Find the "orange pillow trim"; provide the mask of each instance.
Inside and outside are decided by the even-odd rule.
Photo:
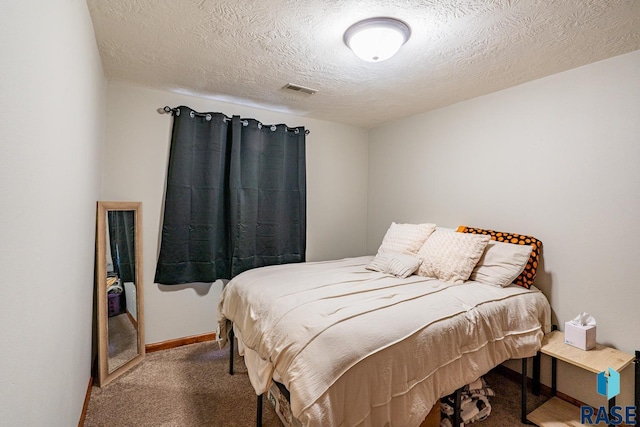
[[[540,253],[542,248],[542,242],[531,236],[522,235],[514,233],[509,233],[477,228],[469,227],[462,225],[457,228],[457,232],[465,233],[489,235],[492,240],[508,243],[524,245],[527,244],[532,246],[532,251],[526,266],[521,274],[515,279],[513,283],[528,289],[532,286],[535,278],[539,260]]]

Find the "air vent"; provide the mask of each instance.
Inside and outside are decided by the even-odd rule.
[[[286,89],[311,95],[312,95],[318,92],[318,90],[302,86],[289,83],[284,86],[283,85],[283,89]]]

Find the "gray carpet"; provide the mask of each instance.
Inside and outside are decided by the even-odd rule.
[[[216,427],[255,426],[256,395],[250,384],[243,361],[239,356],[235,358],[235,376],[228,375],[228,347],[220,351],[216,342],[210,341],[148,354],[142,363],[103,388],[93,387],[84,425],[88,427],[98,426],[105,427],[152,427],[192,427],[207,426]],[[265,403],[262,423],[266,427],[273,427],[281,425],[274,411]]]
[[[220,351],[216,342],[206,342],[148,354],[143,363],[117,379],[104,388],[93,387],[86,415],[85,426],[119,427],[124,426],[201,427],[210,426],[214,427],[255,426],[256,395],[250,385],[244,364],[240,357],[235,358],[235,376],[228,375],[228,347]],[[475,423],[478,427],[507,426],[520,426],[520,389],[519,384],[495,372],[490,372],[484,377],[497,395],[491,398],[492,412],[488,419],[480,423]],[[265,399],[263,421],[265,427],[281,426],[280,421]],[[529,410],[536,407],[545,399],[529,395]]]

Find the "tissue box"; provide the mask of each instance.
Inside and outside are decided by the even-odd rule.
[[[565,322],[565,344],[566,344],[585,350],[589,350],[595,347],[596,343],[596,325],[588,326],[577,325],[569,321],[570,322]]]

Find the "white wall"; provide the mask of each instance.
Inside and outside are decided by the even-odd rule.
[[[134,282],[125,282],[123,283],[125,294],[126,304],[126,308],[127,312],[131,315],[133,319],[137,321],[137,301],[136,288]]]
[[[173,106],[185,105],[202,112],[211,111],[256,118],[264,123],[285,123],[291,126],[304,126],[312,132],[307,137],[307,260],[312,261],[362,255],[366,249],[366,234],[368,135],[366,130],[334,123],[181,94],[148,89],[121,82],[109,81],[107,93],[107,123],[103,170],[102,200],[139,201],[143,202],[143,229],[145,312],[146,342],[152,343],[215,331],[217,324],[217,303],[221,287],[221,283],[166,286],[153,283],[159,245],[160,223],[171,133],[172,117],[157,111],[166,105]]]
[[[388,123],[371,131],[369,155],[368,252],[374,254],[391,221],[429,221],[453,228],[461,224],[534,235],[543,242],[543,265],[536,282],[549,298],[557,322],[566,322],[582,311],[592,313],[598,321],[597,340],[631,353],[640,347],[640,291],[638,286],[640,250],[640,119],[640,50],[630,53],[481,97],[432,112]],[[560,372],[559,389],[596,405],[604,403],[595,395],[595,379],[589,377],[582,386],[571,387],[573,372],[565,365]],[[631,367],[623,377],[630,403]]]
[[[77,426],[90,376],[91,363],[95,220],[99,190],[101,145],[104,131],[105,82],[91,22],[85,1],[80,0],[25,0],[2,3],[0,8],[0,175],[0,356],[2,371],[0,378],[0,421],[5,426]]]

